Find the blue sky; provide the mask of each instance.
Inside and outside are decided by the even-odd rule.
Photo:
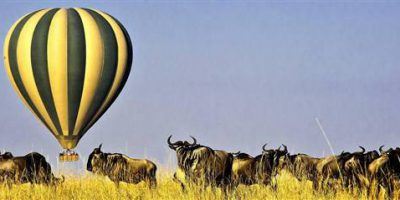
[[[9,28],[18,18],[27,13],[44,7],[86,7],[99,9],[109,13],[121,21],[133,38],[134,54],[133,68],[125,89],[111,108],[83,138],[76,149],[84,158],[98,143],[103,143],[105,151],[125,153],[133,157],[146,157],[165,162],[171,152],[166,145],[167,135],[174,134],[174,139],[186,139],[190,135],[197,137],[199,142],[217,149],[232,151],[240,150],[252,154],[259,154],[263,143],[268,142],[270,147],[277,147],[282,143],[286,144],[292,152],[302,152],[317,156],[329,154],[329,149],[315,122],[316,116],[320,119],[335,151],[356,150],[358,145],[363,145],[368,149],[377,148],[382,144],[389,146],[399,146],[400,126],[400,60],[400,3],[393,2],[347,3],[343,2],[317,3],[235,2],[145,1],[134,2],[122,1],[103,2],[99,1],[1,1],[0,6],[0,38],[4,38]],[[2,93],[0,113],[0,149],[6,149],[20,155],[34,150],[49,156],[54,164],[57,155],[61,150],[57,142],[23,105],[12,89],[4,70],[0,70],[0,89]]]

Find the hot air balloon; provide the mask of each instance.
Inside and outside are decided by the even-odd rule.
[[[60,160],[70,161],[79,159],[77,154],[72,152],[82,137],[91,127],[106,111],[116,99],[124,86],[129,75],[132,62],[132,46],[130,38],[123,25],[110,15],[98,10],[82,8],[55,8],[35,11],[24,16],[11,27],[4,42],[4,56],[5,68],[11,83],[20,98],[38,119],[42,122],[58,141],[65,152],[60,154]]]

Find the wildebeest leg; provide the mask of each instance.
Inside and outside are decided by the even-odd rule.
[[[325,175],[321,175],[319,179],[318,191],[324,191],[325,187],[323,186],[327,183],[326,182],[327,179]]]
[[[157,186],[157,182],[156,177],[150,177],[149,182],[149,186],[151,189],[155,189]]]
[[[225,184],[221,186],[221,188],[223,195],[223,199],[226,200],[231,199],[229,198],[233,193],[233,184]]]
[[[13,181],[11,181],[11,179],[6,178],[5,184],[6,183],[8,189],[11,189],[12,187]]]
[[[271,182],[271,177],[264,177],[262,180],[262,184],[266,185],[266,186],[270,184]]]
[[[391,181],[392,189],[392,193],[391,198],[394,199],[399,199],[400,193],[399,195],[400,182],[399,177],[395,176],[397,177],[392,178]]]
[[[318,179],[315,179],[312,181],[313,185],[313,189],[316,191],[320,190],[319,189],[319,183]]]
[[[200,191],[202,194],[205,190],[206,192],[207,186],[211,186],[211,189],[214,193],[215,191],[216,185],[217,184],[205,176],[199,176],[202,177],[198,179],[194,179],[196,180],[195,184],[200,187]]]
[[[173,177],[173,181],[174,181],[180,184],[183,191],[185,191],[185,186],[183,182],[177,177],[177,173],[174,173]]]
[[[372,198],[373,199],[378,199],[376,198],[379,193],[379,182],[380,182],[377,177],[373,176],[371,176],[369,180],[368,191],[368,196]]]
[[[4,175],[4,182],[9,190],[10,189],[11,189],[13,181],[14,181],[15,177],[10,177],[8,173],[7,173],[5,174]]]
[[[345,176],[343,177],[343,181],[342,185],[343,187],[348,189],[349,191],[353,191],[355,187],[356,188],[357,187],[356,184],[357,186],[356,180],[354,175],[350,175],[352,176]]]
[[[271,177],[271,181],[270,182],[271,186],[274,191],[277,191],[278,187],[277,180],[276,176],[272,176],[274,177]],[[273,180],[275,181],[272,181]]]
[[[323,179],[322,175],[318,174],[314,174],[312,180],[313,178],[313,187],[315,191],[320,191],[323,180]]]
[[[396,197],[396,191],[397,191],[399,187],[399,183],[397,175],[392,174],[388,179],[388,183],[387,187],[389,192],[388,191],[389,198],[394,199],[399,199],[397,198]]]
[[[223,188],[226,194],[230,194],[233,190],[235,188],[235,184],[232,182],[230,177],[225,178],[227,177],[224,178]]]
[[[147,183],[149,188],[152,189],[156,188],[157,184],[157,181],[155,175],[149,174],[144,178],[144,179],[146,183]]]
[[[357,175],[356,178],[358,185],[360,189],[366,188],[367,190],[368,191],[370,187],[371,183],[370,181],[372,181],[367,178],[369,176],[367,175]]]
[[[157,183],[156,172],[157,168],[153,168],[150,172],[151,173],[147,174],[149,177],[149,183],[150,185],[149,184],[150,188],[152,188],[153,189],[157,187]]]

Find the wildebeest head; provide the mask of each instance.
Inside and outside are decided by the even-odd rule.
[[[375,150],[374,150],[372,151],[371,151],[364,153],[363,160],[364,158],[365,162],[370,163],[374,160],[379,157],[379,153]]]
[[[282,150],[280,146],[278,149],[266,149],[266,145],[268,144],[264,144],[262,148],[262,160],[263,160],[262,164],[264,168],[265,169],[271,173],[271,171],[284,166],[277,166],[284,162],[285,159],[284,158],[288,153],[288,151],[286,145],[283,145],[284,148]],[[282,162],[279,161],[282,160]]]
[[[338,155],[335,157],[339,158],[346,157],[352,155],[350,154],[352,153],[343,151]]]
[[[383,149],[384,145],[382,145],[379,147],[379,151],[381,155],[386,154],[392,153],[391,152],[395,149],[391,148],[387,149],[389,150],[385,150]]]
[[[376,150],[365,152],[365,150],[361,145],[360,148],[362,148],[363,151],[362,151],[361,155],[358,156],[362,157],[359,159],[363,162],[370,163],[375,159],[379,157],[379,153]]]
[[[400,148],[398,147],[395,149],[391,148],[387,150],[383,150],[383,146],[382,145],[379,149],[381,153],[381,155],[384,155],[388,157],[389,159],[390,167],[393,169],[399,169],[400,167]]]
[[[170,148],[174,150],[177,150],[177,148],[182,148],[194,146],[197,144],[197,140],[194,137],[190,136],[193,140],[192,144],[187,141],[181,141],[171,142],[172,135],[170,135],[167,140],[167,142]]]
[[[365,152],[365,148],[361,147],[363,146],[358,146],[361,148],[361,151],[353,153],[350,159],[346,161],[344,167],[345,171],[352,173],[356,172],[360,172],[363,173],[367,170],[367,166],[374,160],[380,156],[376,150]]]
[[[265,148],[267,144],[264,144],[262,148],[263,152],[262,150],[263,154],[266,154],[271,155],[275,158],[279,158],[278,159],[283,156],[284,156],[288,153],[287,146],[283,144],[281,145],[284,147],[282,151],[281,146],[277,149],[267,149]]]
[[[100,144],[99,147],[95,148],[89,156],[87,164],[87,170],[92,172],[96,172],[100,166],[99,165],[99,160],[100,162],[103,156],[103,152],[101,150],[102,144]]]
[[[268,154],[275,155],[279,157],[287,154],[288,153],[287,146],[283,144],[281,145],[284,147],[282,151],[281,146],[277,149],[266,149],[266,147],[267,143],[262,146],[262,153],[264,154]]]
[[[280,146],[279,148],[275,150],[275,156],[279,158],[288,154],[287,146],[283,144],[282,143],[283,149],[282,151]]]
[[[341,154],[337,155],[335,161],[336,159],[336,163],[337,163],[335,167],[336,167],[340,168],[338,170],[344,169],[344,164],[345,166],[346,161],[350,160],[354,154],[358,154],[357,153],[353,153],[342,151]],[[359,152],[360,155],[363,155],[361,154],[363,153]]]
[[[398,173],[398,172],[400,168],[400,148],[396,148],[396,149],[391,148],[387,150],[383,150],[383,145],[379,148],[380,154],[381,152],[380,156],[373,161],[371,163],[368,167],[368,170],[371,174],[371,176],[379,176],[384,177],[389,173]]]
[[[6,152],[2,154],[0,152],[0,159],[6,159],[13,158],[13,154],[10,152]]]
[[[282,143],[283,148],[281,151],[281,147],[275,150],[273,159],[273,164],[274,166],[278,171],[286,167],[285,165],[287,164],[287,159],[289,159],[289,155],[288,153],[287,146],[283,144]]]
[[[277,169],[277,170],[281,170],[287,167],[288,164],[293,162],[295,157],[296,156],[291,156],[288,151],[286,145],[282,144],[283,148],[281,151],[281,147],[280,147],[274,151],[274,164]]]
[[[270,155],[274,154],[275,150],[273,149],[266,149],[266,147],[268,143],[265,143],[262,147],[262,154],[266,154]]]
[[[192,138],[193,142],[191,143],[187,141],[181,141],[171,142],[172,135],[170,135],[167,140],[167,142],[170,148],[176,152],[177,159],[178,163],[178,166],[184,169],[186,169],[191,166],[192,162],[194,162],[194,157],[197,157],[193,155],[192,155],[194,150],[198,149],[199,148],[203,148],[207,149],[206,152],[211,153],[215,152],[214,151],[208,147],[207,147],[197,144],[197,140],[194,137],[190,136]],[[202,155],[203,156],[206,154]]]

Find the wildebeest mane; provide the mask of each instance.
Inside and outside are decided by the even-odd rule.
[[[103,165],[102,168],[105,173],[110,173],[113,169],[118,168],[120,168],[125,169],[127,166],[127,160],[123,154],[115,153],[102,153],[101,157],[103,161]],[[123,171],[125,170],[121,170],[119,171]]]
[[[211,156],[210,155],[214,154],[214,150],[212,148],[205,146],[197,144],[196,145],[192,145],[187,147],[181,147],[176,150],[176,152],[181,156],[178,156],[178,166],[186,170],[187,170],[191,167],[195,160],[207,160],[207,158]],[[199,152],[202,148],[203,152]]]

